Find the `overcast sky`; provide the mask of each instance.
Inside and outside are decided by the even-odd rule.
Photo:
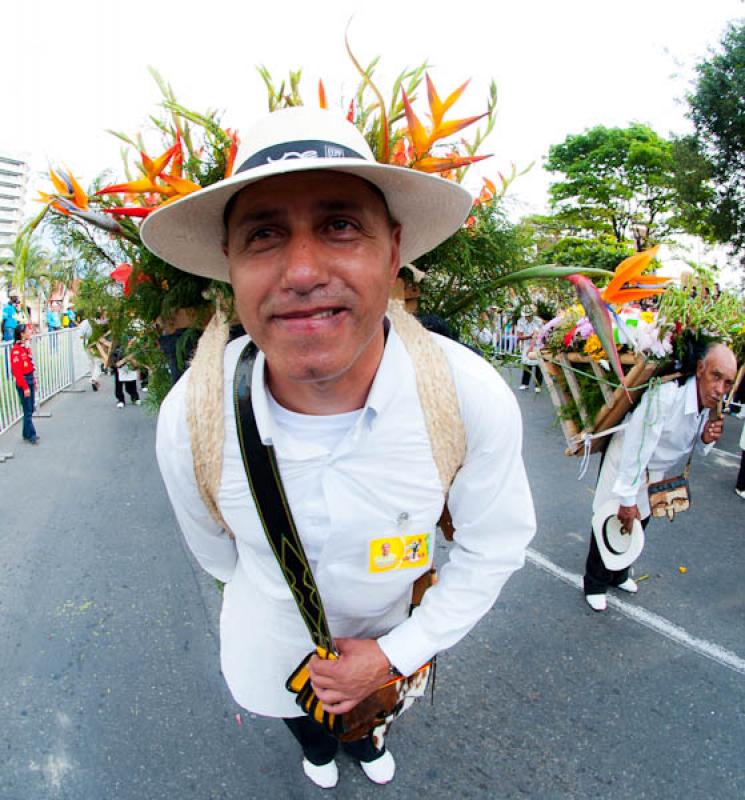
[[[0,9],[3,33],[0,60],[3,82],[0,106],[0,147],[28,156],[35,170],[43,170],[47,162],[65,164],[85,182],[106,167],[119,170],[119,142],[104,131],[109,128],[131,132],[145,130],[160,95],[146,68],[152,64],[172,85],[180,101],[192,109],[221,108],[224,125],[240,129],[265,108],[266,94],[254,65],[264,63],[277,78],[302,66],[304,95],[314,103],[318,76],[323,77],[330,101],[357,85],[357,76],[346,55],[343,38],[345,24],[354,11],[350,32],[352,46],[362,63],[380,54],[379,84],[388,88],[399,69],[429,59],[433,81],[443,95],[470,76],[472,85],[454,110],[463,115],[482,111],[490,78],[497,80],[499,95],[497,127],[482,151],[494,154],[481,171],[487,175],[536,161],[535,169],[515,185],[511,195],[517,211],[542,210],[549,178],[540,167],[550,145],[594,125],[623,126],[635,120],[647,123],[664,135],[689,131],[682,100],[692,77],[692,66],[718,44],[727,21],[745,16],[743,0],[527,0],[456,2],[403,2],[396,0],[255,3],[134,0],[124,3],[95,0],[4,0]],[[156,135],[150,134],[153,153],[160,147]]]

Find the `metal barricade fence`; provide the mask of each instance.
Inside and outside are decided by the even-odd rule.
[[[517,340],[517,336],[515,332],[510,330],[508,331],[501,330],[496,332],[494,338],[494,348],[496,353],[503,355],[519,354],[519,350]]]
[[[91,370],[78,328],[69,328],[32,336],[31,342],[37,385],[37,397],[40,404],[72,385]],[[10,367],[10,350],[13,342],[3,342],[0,346],[0,359],[2,366],[0,373],[0,435],[4,432],[23,416],[20,402]]]

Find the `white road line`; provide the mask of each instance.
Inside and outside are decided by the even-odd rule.
[[[693,636],[680,627],[660,616],[637,606],[632,605],[608,594],[608,604],[628,617],[641,624],[697,653],[739,673],[745,675],[745,660],[734,653],[714,643]],[[552,575],[582,591],[583,585],[581,576],[563,569],[530,547],[527,552],[527,560]]]

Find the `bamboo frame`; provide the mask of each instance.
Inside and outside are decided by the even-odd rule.
[[[564,376],[573,399],[577,407],[584,427],[588,427],[591,423],[587,409],[581,394],[581,390],[577,381],[576,374],[570,367],[569,360],[566,354],[562,353],[557,356],[557,361],[563,370]]]
[[[572,400],[577,405],[583,425],[581,432],[573,421],[559,419],[567,444],[566,455],[579,455],[584,451],[585,434],[590,433],[597,434],[618,424],[623,418],[642,389],[655,374],[660,366],[658,362],[648,361],[642,357],[624,353],[620,358],[622,365],[630,368],[625,374],[625,381],[631,400],[621,386],[613,390],[606,384],[606,375],[597,363],[587,356],[575,353],[560,354],[555,357],[546,351],[539,353],[540,364],[551,399],[557,411]],[[589,364],[594,375],[599,381],[605,403],[591,421],[582,400],[578,382],[572,368],[572,364]],[[606,442],[601,438],[592,440],[590,452],[596,452],[604,447]],[[568,388],[568,393],[563,387],[560,376]]]
[[[551,398],[554,407],[558,410],[570,400],[558,379],[565,372],[559,366],[546,358],[543,353],[538,352],[539,365],[544,377],[544,382]],[[559,418],[559,422],[567,443],[576,439],[582,435],[576,424],[573,420]]]

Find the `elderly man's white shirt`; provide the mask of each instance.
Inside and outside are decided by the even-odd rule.
[[[437,585],[428,591],[421,606],[409,616],[411,584],[432,562],[422,567],[371,572],[369,543],[382,537],[434,533],[444,498],[418,398],[413,363],[394,330],[390,331],[380,366],[362,413],[333,451],[294,439],[272,422],[264,380],[264,358],[259,352],[252,382],[254,410],[262,442],[274,445],[285,489],[301,539],[321,543],[311,564],[334,637],[376,638],[390,661],[406,674],[462,638],[491,607],[509,576],[523,565],[526,548],[535,531],[535,518],[521,454],[522,430],[519,410],[510,389],[487,362],[454,342],[437,336],[451,366],[467,436],[467,457],[450,490],[448,504],[458,533]],[[221,659],[223,674],[236,701],[248,710],[271,716],[298,716],[299,710],[284,686],[286,678],[313,646],[261,526],[248,487],[238,443],[232,396],[234,368],[248,337],[229,343],[225,353],[225,444],[219,503],[224,518],[237,538],[233,542],[210,517],[200,497],[194,477],[185,409],[188,370],[163,403],[158,425],[157,456],[167,490],[188,545],[203,568],[226,583],[221,618]]]
[[[662,385],[656,390],[646,392],[636,409],[627,419],[627,427],[613,436],[606,453],[593,504],[593,510],[597,510],[611,498],[626,506],[637,505],[643,518],[650,514],[646,488],[648,483],[660,480],[686,457],[697,443],[700,453],[707,454],[713,445],[703,445],[700,438],[704,423],[708,417],[708,409],[699,410],[696,377],[691,377],[682,387],[672,381]]]

